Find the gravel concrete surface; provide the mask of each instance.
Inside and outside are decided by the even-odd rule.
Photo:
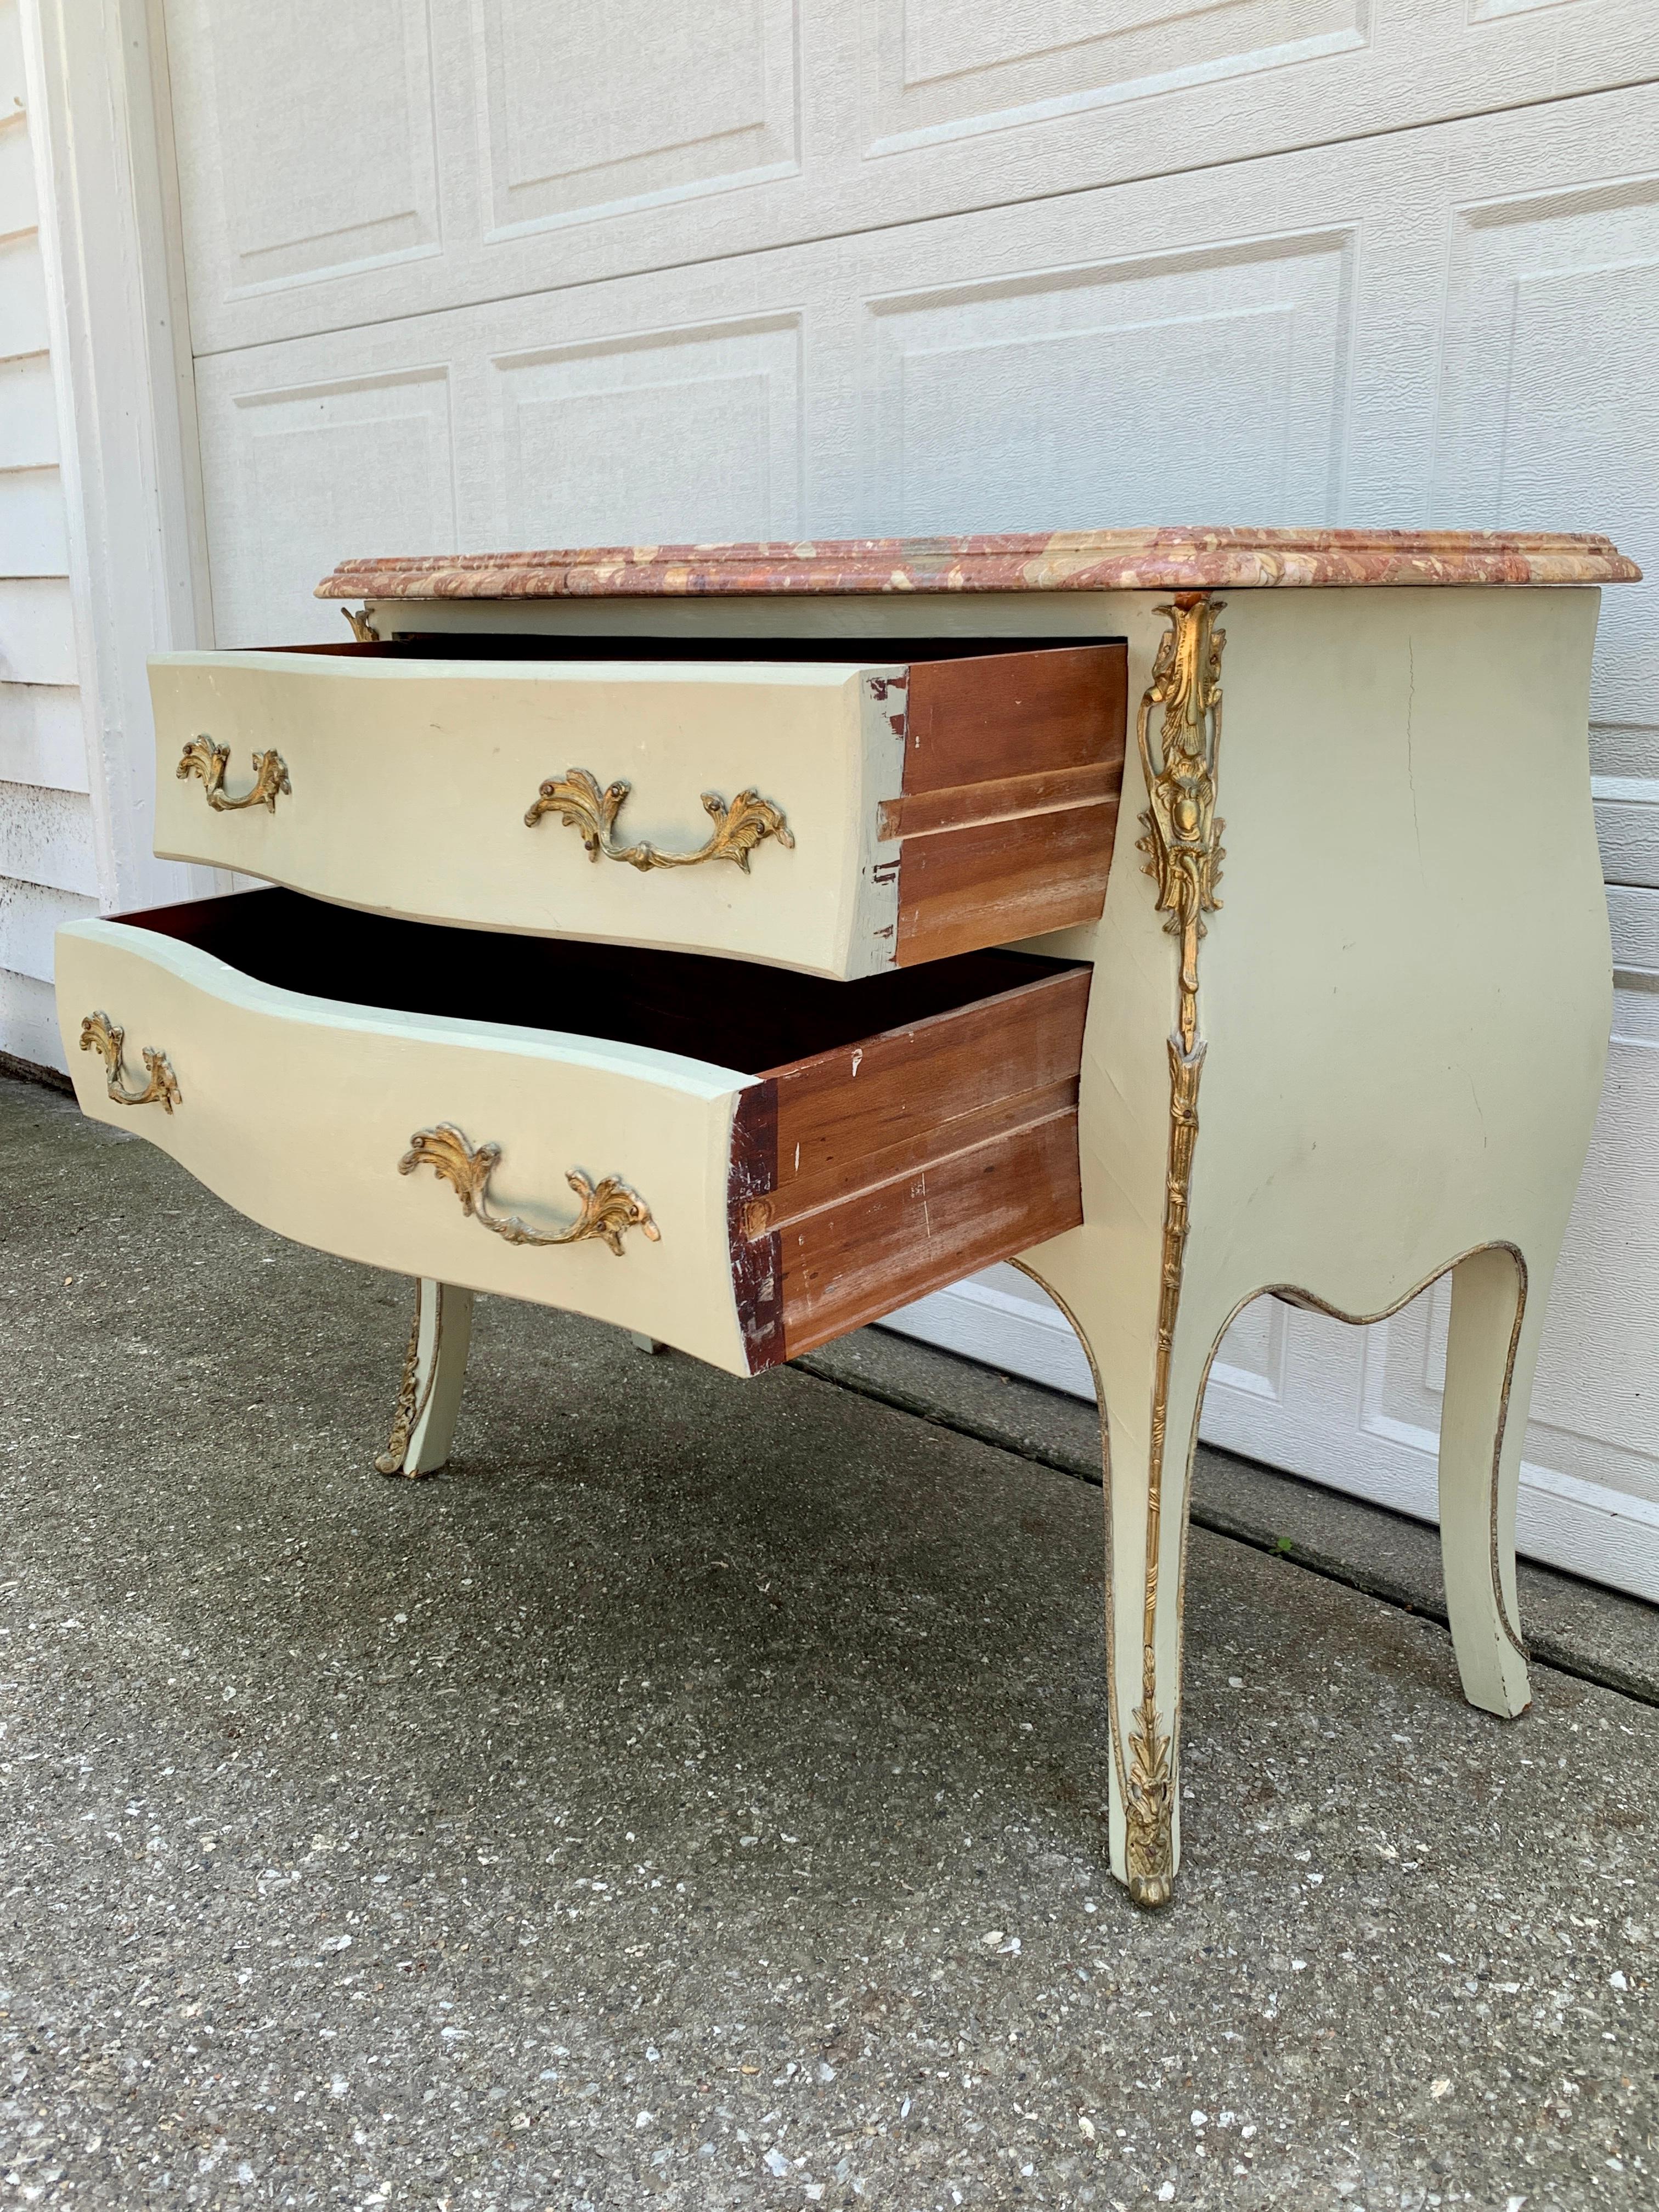
[[[1437,1528],[1201,1444],[1194,1468],[1191,1516],[1199,1526],[1294,1559],[1300,1565],[1444,1623],[1446,1613]],[[808,1371],[1099,1485],[1102,1450],[1094,1406],[884,1328],[867,1328],[808,1354],[800,1363]],[[1517,1564],[1518,1594],[1527,1640],[1535,1659],[1659,1705],[1659,1609],[1640,1600],[1522,1559]]]
[[[1195,1529],[1189,1558],[1183,1872],[1170,1910],[1141,1916],[1105,1871],[1100,1495],[1074,1477],[796,1370],[745,1385],[592,1324],[484,1301],[452,1471],[426,1485],[374,1474],[408,1323],[401,1283],[286,1244],[230,1213],[147,1144],[84,1124],[61,1096],[0,1082],[0,1340],[8,1418],[0,1431],[0,2202],[94,2206],[437,2207],[437,2212],[776,2205],[1412,2208],[1457,2203],[1510,2212],[1655,2202],[1653,1968],[1659,1712],[1610,1689],[1540,1668],[1532,1714],[1505,1726],[1461,1703],[1447,1636],[1435,1623],[1225,1536]]]

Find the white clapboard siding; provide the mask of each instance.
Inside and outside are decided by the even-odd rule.
[[[18,0],[0,0],[0,1052],[34,1065],[62,1066],[62,1054],[51,1003],[51,937],[56,924],[95,908],[100,892],[86,757],[70,574],[70,520],[59,465],[60,446],[46,271],[38,231],[38,198]]]
[[[1598,775],[1593,779],[1595,817],[1605,873],[1610,884],[1659,889],[1659,774],[1644,776]]]
[[[88,798],[81,793],[9,783],[0,784],[0,876],[96,897],[99,890]]]
[[[77,679],[73,608],[68,580],[61,577],[15,576],[0,574],[0,682],[58,685],[72,684]],[[5,567],[3,550],[0,550],[0,570]]]
[[[95,897],[0,875],[0,969],[50,985],[53,973],[53,933],[59,926],[97,913]]]
[[[32,468],[0,469],[0,554],[11,577],[64,577],[68,571],[67,517],[58,466],[47,465]]]
[[[44,270],[33,228],[0,240],[0,360],[40,354],[47,345],[47,314]],[[15,119],[8,126],[8,136],[16,137],[21,127]]]
[[[0,1053],[31,1069],[52,1069],[64,1073],[66,1064],[58,1032],[52,984],[0,966]]]
[[[0,782],[81,792],[88,790],[81,696],[73,685],[0,683]]]
[[[56,464],[59,458],[56,399],[49,355],[45,351],[0,361],[0,470],[30,469]],[[9,134],[0,128],[0,144],[23,143],[15,129]]]

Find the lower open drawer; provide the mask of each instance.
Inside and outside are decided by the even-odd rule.
[[[577,1310],[658,1337],[734,1373],[757,1372],[1079,1223],[1077,1094],[1088,968],[999,950],[843,983],[726,960],[453,930],[370,916],[272,889],[64,928],[58,935],[58,993],[65,1048],[84,1111],[149,1137],[240,1212],[300,1242],[386,1268]]]

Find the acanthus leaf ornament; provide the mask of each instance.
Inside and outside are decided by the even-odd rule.
[[[392,1423],[386,1447],[374,1461],[377,1472],[388,1475],[402,1474],[412,1431],[422,1412],[419,1354],[422,1319],[419,1291],[396,1399]]]
[[[1132,1899],[1143,1906],[1155,1908],[1169,1902],[1173,1889],[1173,1776],[1171,1737],[1161,1730],[1155,1698],[1144,1692],[1129,1735],[1129,1773],[1126,1800],[1126,1870]]]
[[[579,1170],[567,1170],[566,1181],[580,1203],[576,1220],[558,1231],[538,1230],[518,1216],[492,1212],[487,1184],[501,1158],[501,1146],[489,1141],[475,1149],[459,1129],[446,1123],[413,1134],[398,1170],[405,1176],[425,1164],[459,1194],[465,1213],[509,1244],[540,1247],[565,1246],[597,1237],[617,1256],[623,1256],[623,1234],[638,1228],[649,1242],[660,1242],[660,1232],[646,1202],[617,1177],[608,1176],[595,1183]]]
[[[1206,914],[1217,910],[1223,823],[1215,811],[1217,765],[1221,726],[1220,662],[1226,635],[1212,624],[1222,603],[1193,592],[1159,609],[1171,624],[1158,645],[1137,720],[1137,740],[1148,799],[1138,847],[1157,889],[1157,910],[1169,915],[1166,930],[1180,940],[1176,1025],[1169,1038],[1170,1114],[1156,1350],[1149,1431],[1141,1697],[1128,1737],[1129,1770],[1126,1796],[1126,1869],[1131,1898],[1146,1907],[1166,1904],[1174,1890],[1174,1731],[1162,1726],[1157,1698],[1156,1650],[1163,1482],[1170,1380],[1189,1220],[1191,1174],[1198,1127],[1197,1103],[1206,1048],[1198,1033],[1199,951]],[[1164,708],[1156,747],[1150,731],[1154,709]]]
[[[1144,871],[1158,885],[1158,909],[1169,915],[1166,930],[1181,939],[1179,1032],[1188,1052],[1195,1042],[1198,945],[1205,932],[1202,915],[1220,907],[1215,892],[1224,851],[1218,840],[1225,823],[1215,815],[1216,779],[1221,727],[1220,661],[1226,634],[1214,628],[1212,617],[1224,605],[1203,593],[1184,593],[1158,611],[1170,617],[1171,625],[1157,648],[1151,684],[1141,702],[1137,719],[1137,740],[1148,797],[1137,848],[1147,856]],[[1156,752],[1149,734],[1153,708],[1164,708]]]
[[[82,1051],[96,1050],[105,1061],[107,1094],[114,1102],[133,1108],[159,1102],[169,1115],[181,1101],[180,1091],[167,1053],[148,1046],[141,1048],[147,1079],[142,1089],[130,1088],[121,1072],[125,1030],[100,1010],[82,1019],[79,1043]]]
[[[792,850],[795,842],[782,812],[752,789],[741,790],[729,805],[714,791],[702,793],[702,803],[714,825],[712,836],[699,849],[682,854],[665,854],[647,842],[620,844],[612,838],[617,816],[632,787],[622,780],[603,787],[586,769],[571,768],[563,778],[546,780],[524,819],[532,828],[545,814],[556,813],[564,825],[575,828],[592,862],[602,859],[628,863],[641,872],[694,866],[710,860],[729,860],[748,874],[750,853],[769,836]]]
[[[241,810],[262,805],[274,814],[278,796],[291,794],[292,787],[286,764],[275,749],[252,754],[255,781],[251,789],[239,799],[227,796],[223,787],[231,757],[229,749],[201,733],[185,744],[176,773],[179,781],[198,776],[204,786],[208,805],[216,812]]]

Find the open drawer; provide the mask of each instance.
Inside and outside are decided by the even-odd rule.
[[[157,745],[157,853],[241,871],[368,911],[479,927],[725,955],[843,980],[872,975],[1097,919],[1110,864],[1124,756],[1126,678],[1122,643],[897,642],[779,642],[487,637],[158,656],[150,664]]]
[[[1076,1099],[1089,968],[1006,951],[958,956],[907,972],[840,985],[715,959],[476,934],[357,914],[276,890],[66,927],[58,933],[58,994],[65,1049],[84,1111],[151,1139],[238,1210],[295,1240],[390,1269],[584,1312],[662,1339],[735,1373],[757,1372],[1080,1222]]]

